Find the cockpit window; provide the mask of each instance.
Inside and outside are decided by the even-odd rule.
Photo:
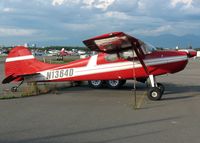
[[[142,42],[144,41],[138,40],[140,44],[142,51],[143,49],[144,54],[148,54],[156,50],[156,48],[152,45],[148,43],[146,43]]]
[[[129,49],[130,50],[121,51],[119,54],[121,58],[125,59],[129,59],[135,57],[137,57],[135,52],[133,50]]]
[[[111,62],[118,60],[119,58],[124,59],[130,59],[134,57],[137,57],[136,53],[132,50],[130,49],[128,50],[124,50],[120,52],[117,54],[106,54],[105,59],[106,61]]]
[[[115,61],[119,58],[118,57],[117,54],[106,54],[105,59],[105,60],[110,62]]]

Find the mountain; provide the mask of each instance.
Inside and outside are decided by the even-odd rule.
[[[178,45],[181,48],[186,48],[190,46],[190,45],[194,48],[200,48],[200,36],[192,35],[176,36],[177,35],[168,34],[164,34],[166,35],[154,36],[141,36],[137,38],[140,38],[145,41],[148,42],[157,47],[170,48],[174,48]]]
[[[168,34],[164,34],[166,35],[154,36],[136,36],[136,37],[157,47],[168,48],[176,48],[174,47],[179,46],[179,48],[187,48],[190,46],[192,46],[194,48],[200,48],[200,36],[193,35],[175,36],[177,35]],[[84,47],[82,40],[85,40],[78,37],[76,38],[67,38],[63,40],[42,40],[42,39],[39,41],[30,41],[26,43],[34,43],[38,46],[77,46]]]

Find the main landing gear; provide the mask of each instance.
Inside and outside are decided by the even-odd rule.
[[[92,81],[88,81],[88,83],[89,87],[94,88],[96,88],[97,89],[102,87],[104,82],[103,80],[90,80]]]
[[[154,76],[152,75],[149,76],[150,82],[150,84],[147,92],[147,96],[150,100],[157,101],[155,100],[160,100],[165,90],[165,88],[163,84],[159,83],[157,83]],[[124,85],[126,82],[126,80],[90,80],[92,81],[88,81],[89,86],[92,88],[98,89],[99,88],[105,87],[105,86],[111,89],[117,89]]]
[[[124,85],[126,82],[126,80],[104,80],[106,81],[102,80],[90,80],[92,81],[88,81],[89,86],[92,88],[97,88],[95,89],[102,88],[104,85],[111,89],[117,89]]]
[[[15,86],[11,87],[11,92],[17,92],[18,88],[23,84],[24,80],[22,80],[20,84],[17,86]]]
[[[154,101],[159,100],[160,100],[163,94],[165,89],[164,85],[160,84],[162,83],[157,83],[154,76],[152,75],[149,76],[150,82],[150,86],[147,92],[147,95],[149,99]]]

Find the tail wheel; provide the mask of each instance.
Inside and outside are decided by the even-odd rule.
[[[103,85],[103,81],[101,80],[90,80],[92,81],[88,81],[89,86],[92,88],[101,88]]]
[[[156,87],[153,87],[149,89],[147,93],[147,95],[149,99],[154,101],[159,100],[161,99],[162,95],[160,88]]]
[[[163,84],[159,83],[157,83],[157,85],[160,90],[162,95],[163,95],[163,94],[165,90],[165,88]]]
[[[125,85],[126,80],[109,80],[105,82],[107,83],[106,84],[109,88],[114,89],[120,88],[124,83]]]
[[[17,92],[18,87],[16,86],[15,86],[11,88],[11,92]]]

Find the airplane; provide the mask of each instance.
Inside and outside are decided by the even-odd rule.
[[[196,56],[196,51],[192,50],[179,51],[175,50],[164,50],[160,51],[155,49],[152,45],[146,43],[134,37],[122,32],[111,32],[82,41],[90,50],[98,52],[98,54],[86,58],[73,61],[67,64],[50,64],[39,61],[34,57],[28,49],[22,46],[16,47],[11,50],[5,62],[5,74],[6,78],[1,82],[4,84],[14,81],[22,81],[18,86],[12,87],[12,91],[17,91],[17,89],[24,81],[29,82],[35,81],[36,82],[50,82],[73,81],[88,81],[89,86],[93,88],[100,88],[104,85],[112,89],[118,88],[125,84],[126,80],[132,79],[145,83],[149,79],[150,83],[147,91],[147,95],[150,100],[160,100],[163,94],[165,89],[164,85],[156,81],[156,76],[171,73],[173,74],[182,70],[186,67],[189,58]]]
[[[65,50],[63,47],[57,55],[57,60],[63,60],[63,57],[68,55],[70,54],[66,51]]]
[[[58,50],[51,50],[47,52],[49,56],[57,56],[58,55],[60,51]]]
[[[59,54],[59,56],[66,56],[71,54],[63,48],[62,48]]]
[[[86,52],[82,50],[78,50],[77,54],[78,53],[80,55],[85,55],[86,53]]]
[[[62,48],[58,54],[58,56],[71,56],[77,53],[74,52],[69,50],[65,50],[65,48]]]

